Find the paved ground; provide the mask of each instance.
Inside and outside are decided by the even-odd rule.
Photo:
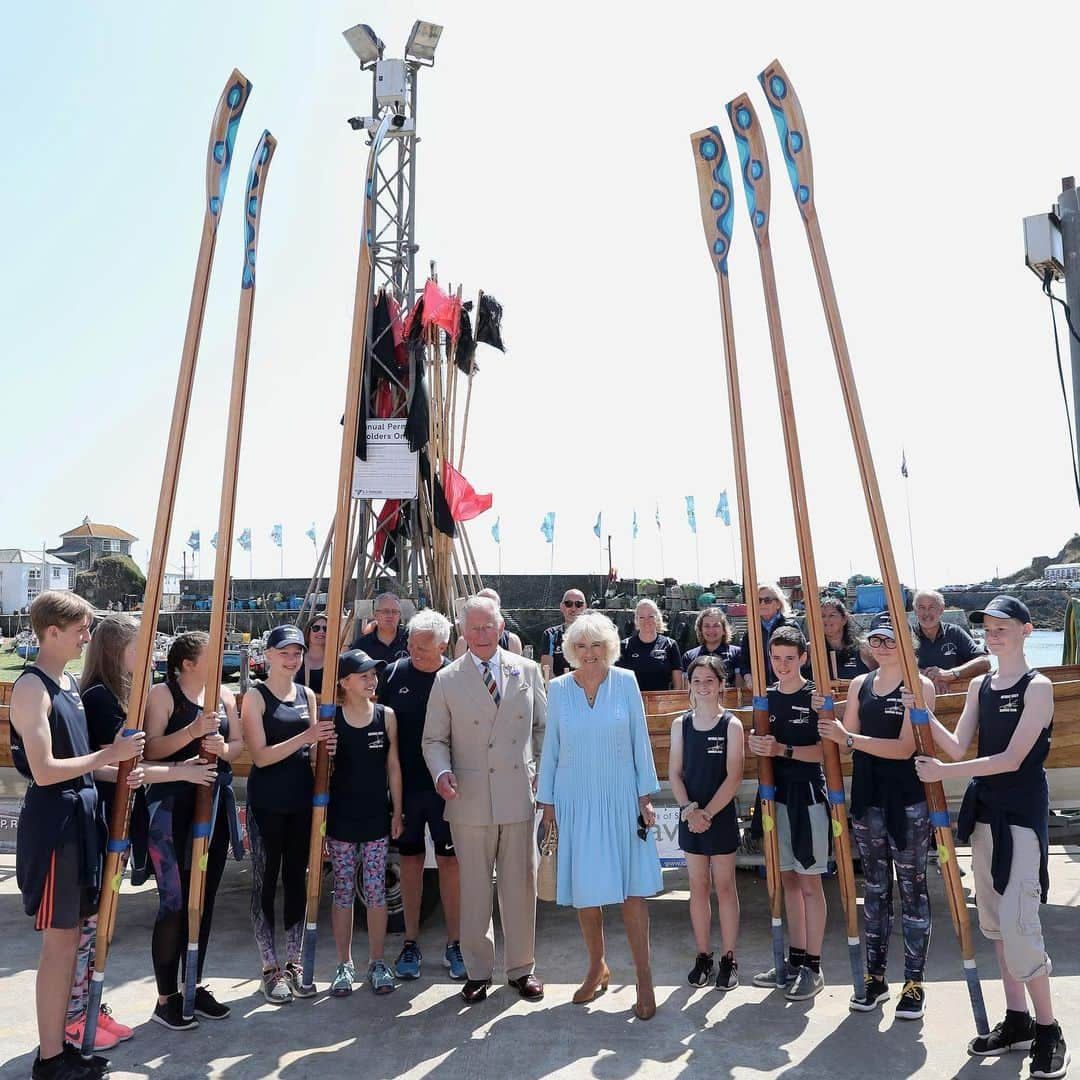
[[[846,955],[835,882],[827,883],[831,914],[824,966],[831,984],[812,1004],[790,1005],[774,994],[744,984],[726,995],[684,984],[694,951],[688,924],[684,873],[666,872],[667,893],[650,902],[659,1012],[648,1024],[632,1018],[633,971],[617,911],[608,914],[612,990],[588,1007],[574,1006],[569,1000],[586,967],[573,913],[541,903],[538,924],[538,972],[548,984],[544,1003],[529,1007],[504,985],[483,1004],[467,1009],[437,963],[443,946],[438,912],[421,936],[428,963],[423,977],[383,999],[361,990],[345,1001],[322,996],[274,1009],[257,993],[257,961],[247,915],[249,877],[246,865],[230,864],[221,890],[208,970],[217,995],[234,1007],[224,1022],[203,1021],[197,1032],[173,1033],[146,1021],[155,1000],[149,961],[149,938],[157,899],[151,886],[123,894],[105,993],[117,1016],[137,1028],[135,1039],[111,1052],[114,1078],[188,1078],[427,1077],[592,1077],[609,1080],[631,1077],[874,1077],[957,1077],[1004,1080],[1027,1074],[1024,1055],[978,1061],[964,1052],[974,1029],[939,878],[933,873],[932,901],[938,922],[927,975],[928,1015],[921,1023],[894,1022],[892,1003],[869,1017],[847,1011]],[[0,1078],[28,1077],[36,1040],[32,999],[38,945],[14,885],[14,857],[0,855],[0,1003]],[[1054,961],[1058,1013],[1074,1046],[1080,1049],[1080,953],[1077,949],[1080,896],[1080,848],[1054,848],[1051,857],[1052,890],[1043,920]],[[770,960],[765,885],[750,873],[739,874],[744,927],[740,953],[744,983]],[[979,961],[991,1017],[999,1020],[1004,1008],[990,951],[979,937]],[[317,971],[326,980],[334,958],[326,915]],[[894,937],[893,978],[900,980],[901,943]],[[356,956],[365,955],[359,930]],[[390,939],[394,955],[401,939]]]

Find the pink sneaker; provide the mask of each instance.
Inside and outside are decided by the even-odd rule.
[[[119,1022],[113,1017],[110,1007],[106,1004],[102,1004],[99,1015],[98,1026],[99,1031],[103,1029],[117,1038],[119,1042],[130,1040],[134,1035],[134,1031],[130,1027]]]
[[[93,1050],[100,1051],[112,1049],[119,1044],[120,1040],[115,1034],[106,1030],[99,1021],[95,1034]],[[79,1020],[66,1026],[65,1033],[67,1040],[80,1049],[83,1042],[86,1021],[85,1016]]]

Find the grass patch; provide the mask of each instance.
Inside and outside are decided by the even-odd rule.
[[[8,645],[6,642],[0,654],[0,682],[13,682],[22,672],[27,662],[14,651],[8,651]],[[83,662],[81,658],[68,664],[66,670],[77,675],[81,672]]]

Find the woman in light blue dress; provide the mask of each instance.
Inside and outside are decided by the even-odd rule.
[[[649,916],[645,898],[662,888],[651,795],[659,789],[641,696],[633,673],[613,666],[619,655],[619,635],[610,620],[598,612],[586,611],[565,631],[563,654],[574,670],[549,683],[547,724],[540,768],[537,799],[543,806],[545,828],[555,821],[559,830],[557,865],[557,903],[576,907],[590,962],[585,980],[572,999],[583,1004],[607,988],[610,976],[605,960],[602,905],[620,903],[636,971],[637,991],[635,1014],[644,1021],[652,1017],[656,1009],[649,957]]]

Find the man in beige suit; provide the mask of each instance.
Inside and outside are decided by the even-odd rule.
[[[539,761],[546,714],[546,699],[539,667],[532,661],[497,647],[504,623],[499,607],[489,597],[469,597],[463,611],[463,631],[469,651],[437,673],[428,703],[422,743],[424,757],[445,806],[445,818],[450,824],[460,872],[461,947],[469,977],[461,994],[469,1004],[483,1000],[491,983],[494,960],[492,873],[496,875],[508,983],[527,1001],[541,1000],[544,987],[534,974],[536,845],[535,840],[534,777]]]

